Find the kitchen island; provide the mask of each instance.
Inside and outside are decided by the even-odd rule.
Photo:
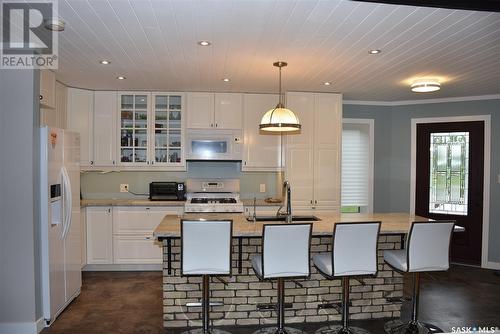
[[[249,222],[243,214],[185,214],[181,216],[167,215],[155,230],[154,237],[163,242],[164,255],[163,268],[163,320],[164,328],[201,326],[201,307],[186,307],[186,303],[198,302],[201,297],[201,277],[180,277],[180,219],[205,219],[210,220],[233,219],[233,229],[232,277],[212,278],[210,288],[212,302],[220,301],[225,305],[212,307],[211,318],[216,326],[231,325],[275,324],[275,313],[269,310],[269,305],[276,302],[276,287],[273,281],[259,281],[253,272],[250,260],[251,256],[261,252],[261,239],[263,224],[276,222]],[[316,214],[322,220],[313,222],[313,233],[311,253],[331,251],[332,235],[335,222],[382,221],[378,250],[378,274],[374,277],[364,277],[359,280],[351,279],[351,299],[350,318],[355,319],[391,318],[400,316],[401,304],[389,301],[387,297],[403,297],[403,277],[382,261],[383,250],[392,249],[399,249],[403,246],[404,238],[413,221],[429,221],[425,218],[402,213],[391,213],[387,214]],[[327,280],[312,267],[310,278],[294,282],[290,281],[286,283],[286,303],[291,307],[286,310],[287,323],[339,321],[342,316],[333,308],[318,308],[318,305],[341,302],[341,280]]]

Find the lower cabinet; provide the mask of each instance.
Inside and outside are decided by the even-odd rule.
[[[86,208],[87,256],[87,264],[113,264],[113,251],[112,234],[113,230],[112,207],[88,207]]]
[[[119,206],[115,207],[86,207],[87,236],[87,264],[113,264],[122,265],[145,264],[161,264],[163,260],[162,244],[153,238],[153,232],[165,215],[170,214],[177,215],[183,213],[183,207],[179,206],[169,207],[154,207]]]

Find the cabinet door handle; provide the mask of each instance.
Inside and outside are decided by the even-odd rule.
[[[151,240],[151,237],[148,236],[144,238],[147,240]]]
[[[211,122],[210,127],[213,127],[213,123],[212,124]]]
[[[314,204],[317,204],[317,200],[313,201],[316,203]]]
[[[114,166],[116,162],[115,161],[114,159],[112,162],[112,163]]]
[[[310,204],[313,204],[313,200],[310,200]]]
[[[94,165],[94,161],[90,161],[90,165]]]
[[[39,95],[39,100],[43,100],[43,95]]]
[[[108,209],[108,213],[111,213],[111,209],[109,207]]]
[[[218,125],[219,124],[215,123],[215,127],[218,127]]]

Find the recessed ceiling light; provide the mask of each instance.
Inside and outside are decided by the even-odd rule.
[[[110,61],[106,60],[102,60],[101,59],[100,64],[107,65],[111,63]]]
[[[120,80],[124,80],[127,78],[124,76],[118,76],[117,79]]]
[[[381,53],[381,50],[377,49],[372,49],[367,52],[370,54],[377,54]]]
[[[211,44],[211,42],[204,40],[200,41],[197,43],[202,46],[210,46]]]
[[[327,82],[329,81],[325,82],[324,81],[323,85],[327,86],[331,85],[331,82]]]
[[[228,78],[223,78],[222,81],[226,82],[230,82],[230,79]]]
[[[411,91],[419,93],[435,92],[441,89],[441,86],[439,82],[434,80],[426,80],[424,81],[417,81],[412,84],[411,85]]]
[[[64,30],[65,28],[65,22],[62,20],[58,18],[52,18],[44,20],[44,27],[49,30],[59,32]]]

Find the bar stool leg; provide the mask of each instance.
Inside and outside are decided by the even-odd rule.
[[[385,332],[391,334],[419,334],[440,333],[444,332],[440,328],[431,324],[423,323],[418,320],[419,297],[420,289],[420,273],[415,271],[412,275],[413,286],[412,307],[412,316],[410,322],[403,322],[400,320],[395,320],[387,322],[384,326]]]
[[[343,292],[342,305],[342,318],[341,325],[332,325],[320,328],[314,334],[370,334],[370,332],[362,328],[349,326],[349,302],[350,304],[349,295],[349,277],[345,275],[342,279],[342,288]]]

